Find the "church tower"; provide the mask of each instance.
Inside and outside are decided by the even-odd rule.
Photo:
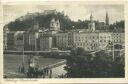
[[[90,18],[90,22],[93,22],[93,17],[91,12]]]
[[[90,23],[88,25],[89,31],[95,31],[95,22],[93,20],[93,15],[91,13],[90,18]]]
[[[55,31],[60,31],[60,24],[59,19],[57,19],[53,18],[50,22],[50,30]]]
[[[108,12],[106,12],[106,21],[105,21],[107,26],[109,26],[109,19]]]
[[[59,32],[60,30],[60,23],[59,19],[55,18],[52,18],[50,22],[50,26],[49,31],[50,29],[49,33],[51,34],[55,34]]]

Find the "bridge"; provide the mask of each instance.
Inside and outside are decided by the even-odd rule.
[[[66,64],[66,60],[62,60],[64,61],[61,61],[57,63],[50,65],[42,67],[39,69],[49,68],[50,69],[60,66],[64,64]]]

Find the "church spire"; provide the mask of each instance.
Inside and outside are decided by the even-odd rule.
[[[109,21],[108,12],[106,12],[106,25],[109,25]]]
[[[90,21],[93,22],[93,17],[91,12],[90,19]]]

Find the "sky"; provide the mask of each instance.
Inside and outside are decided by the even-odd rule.
[[[112,4],[114,5],[110,4],[89,4],[91,5],[83,4],[62,4],[64,5],[60,4],[62,5],[4,5],[3,8],[4,24],[6,24],[10,22],[10,21],[14,21],[15,19],[28,13],[29,11],[29,13],[38,12],[43,12],[45,10],[51,10],[55,9],[59,12],[65,11],[64,12],[64,14],[68,16],[69,16],[70,19],[76,21],[79,19],[82,20],[89,20],[89,19],[91,12],[94,18],[94,20],[105,21],[106,10],[108,13],[110,21],[108,22],[112,23],[116,21],[124,20],[124,6],[119,4],[118,5]]]

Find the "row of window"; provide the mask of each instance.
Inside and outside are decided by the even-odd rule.
[[[75,39],[98,39],[98,37],[96,36],[92,36],[94,37],[75,37]]]
[[[67,35],[63,35],[65,36],[57,36],[55,37],[59,39],[60,38],[67,38]]]
[[[76,41],[77,40],[86,39],[97,39],[101,38],[99,39],[106,38],[104,39],[109,38],[110,40],[111,36],[99,36],[101,37],[95,36],[85,36],[87,37],[83,36],[75,36]],[[57,36],[58,40],[60,38],[67,38],[67,37],[67,35],[63,36],[59,37],[61,36]],[[117,37],[112,37],[115,38],[122,38],[119,36],[115,36]],[[72,37],[68,37],[70,40],[71,38]]]
[[[98,41],[102,43],[103,42],[109,42],[111,40],[102,40]]]
[[[110,40],[111,36],[100,36],[101,40],[103,38],[107,39],[105,38],[109,38]]]
[[[75,43],[75,46],[89,46],[87,45],[95,47],[99,45],[97,44],[85,43]]]
[[[90,50],[89,51],[93,50],[97,50],[99,48],[95,47],[82,47],[86,50]],[[76,47],[81,47],[79,46],[78,46]]]
[[[113,42],[122,42],[122,40],[113,40]]]
[[[92,43],[97,42],[98,42],[98,39],[94,40],[94,39],[85,40],[81,39],[82,40],[75,40],[75,42],[83,42],[87,43],[94,42]]]

